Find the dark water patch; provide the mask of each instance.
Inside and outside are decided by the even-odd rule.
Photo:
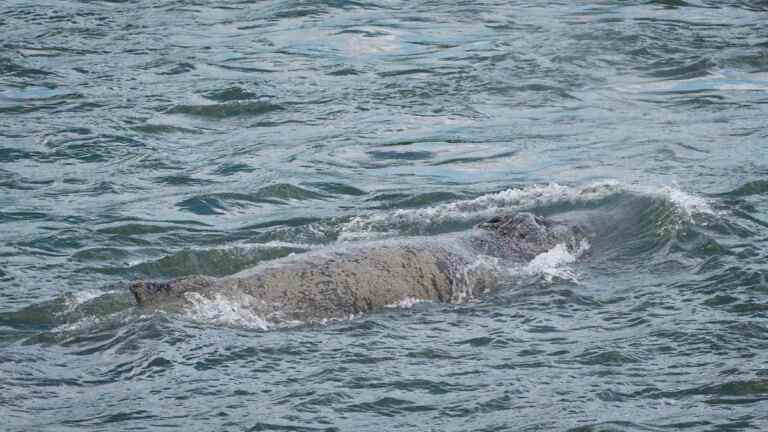
[[[22,176],[18,174],[6,171],[0,169],[0,186],[10,191],[12,190],[23,191],[43,189],[53,184],[53,180],[42,179],[38,180],[31,178]]]
[[[261,188],[257,192],[255,196],[267,198],[273,198],[283,200],[303,200],[322,199],[326,197],[321,194],[289,184],[275,184]]]
[[[241,103],[229,103],[210,105],[178,105],[166,111],[169,114],[183,114],[197,117],[213,119],[222,119],[246,116],[250,117],[263,115],[278,111],[284,110],[283,106],[266,102],[243,102]]]
[[[262,96],[239,87],[230,87],[228,88],[217,91],[210,92],[205,95],[206,98],[217,102],[226,102],[246,100],[257,99]]]
[[[419,404],[410,400],[391,397],[384,397],[370,402],[366,402],[349,405],[343,409],[348,412],[358,412],[389,417],[398,416],[405,413],[416,412],[426,412],[436,410],[434,406]]]
[[[74,137],[67,131],[66,133],[58,134],[56,138],[50,138],[46,141],[46,145],[52,151],[42,154],[38,159],[42,162],[53,162],[65,159],[73,159],[77,161],[88,163],[96,163],[105,162],[132,154],[138,149],[147,147],[144,142],[128,136],[108,134],[91,136]]]
[[[709,298],[704,302],[705,305],[713,307],[728,305],[733,303],[739,300],[739,298],[729,295],[716,295]]]
[[[203,358],[196,360],[194,367],[199,370],[205,370],[214,369],[219,366],[228,364],[232,364],[236,362],[253,361],[263,360],[264,354],[260,350],[254,347],[247,347],[243,348],[239,347],[226,347],[226,348],[216,353],[207,355]]]
[[[216,184],[217,182],[213,180],[207,179],[195,178],[190,176],[184,175],[170,175],[168,176],[164,176],[156,177],[155,180],[156,182],[165,184],[171,186],[207,186]]]
[[[358,196],[362,196],[367,194],[366,192],[351,185],[343,183],[327,182],[309,182],[311,183],[306,183],[306,185],[320,190],[329,194],[335,195]]]
[[[22,221],[45,220],[50,216],[44,213],[32,212],[0,212],[0,223],[4,223]]]
[[[261,223],[249,225],[242,229],[249,230],[277,227],[299,227],[314,223],[322,220],[318,218],[306,217],[297,217],[295,218],[269,221]]]
[[[229,163],[221,166],[214,171],[214,174],[218,175],[225,176],[235,175],[241,173],[250,173],[256,171],[256,168],[250,165],[243,163]]]
[[[178,207],[199,215],[210,215],[223,214],[233,210],[262,205],[287,205],[294,201],[325,199],[325,195],[290,184],[277,184],[264,187],[252,193],[218,193],[192,197],[184,200],[176,204]]]
[[[157,376],[161,376],[167,371],[173,369],[175,362],[160,356],[154,357],[146,356],[141,356],[140,358],[121,363],[110,369],[100,374],[106,382],[112,382],[120,380],[124,380],[128,381],[143,378],[151,379]]]
[[[397,380],[382,382],[375,382],[366,384],[364,388],[377,389],[389,389],[407,392],[416,392],[434,395],[447,395],[456,393],[477,391],[477,387],[442,381],[417,378],[411,379]]]
[[[154,135],[155,134],[161,135],[162,134],[198,134],[202,132],[199,130],[172,125],[156,124],[143,124],[145,125],[133,126],[132,125],[131,129],[137,132]]]
[[[84,98],[85,96],[79,93],[71,93],[65,90],[55,88],[39,87],[33,87],[21,89],[6,89],[0,93],[0,109],[12,110],[14,107],[24,110],[24,112],[31,112],[34,108],[57,103],[63,101],[75,100]]]
[[[626,421],[609,421],[567,429],[567,432],[660,432],[666,430],[658,427]],[[684,3],[677,0],[664,0],[663,3]],[[697,421],[693,426],[701,426]]]
[[[364,73],[356,69],[348,67],[349,68],[342,68],[331,71],[327,73],[327,75],[334,76],[350,76],[359,75]]]
[[[5,163],[18,161],[21,160],[27,160],[32,159],[41,154],[36,152],[31,152],[24,150],[12,148],[2,148],[0,151],[0,161]]]
[[[654,392],[644,395],[645,397],[660,398],[685,399],[705,397],[706,402],[710,404],[720,404],[729,405],[758,403],[768,399],[768,393],[765,380],[755,379],[756,380],[732,381],[716,384],[710,384],[669,392],[664,391],[656,393]]]
[[[501,340],[491,337],[475,337],[473,338],[467,339],[456,342],[456,345],[466,345],[474,347],[497,346],[503,346],[508,345]]]
[[[751,291],[758,292],[763,292],[768,291],[768,274],[763,270],[757,269],[757,270],[746,267],[733,265],[703,272],[705,277],[699,279],[694,282],[688,281],[674,285],[682,289],[694,290],[700,293],[715,294],[727,292],[747,292]]]
[[[382,194],[377,194],[365,200],[369,202],[382,201],[395,201],[399,200],[406,199],[410,196],[406,193],[380,193]]]
[[[454,165],[466,163],[475,163],[479,162],[492,160],[497,159],[507,158],[515,155],[519,152],[515,151],[511,151],[507,152],[503,152],[487,156],[475,157],[463,157],[453,158],[447,159],[432,163],[433,166],[448,165]]]
[[[86,230],[78,229],[58,229],[52,234],[45,235],[26,241],[21,241],[15,245],[49,254],[52,256],[59,255],[63,255],[68,253],[72,250],[82,248],[84,242],[88,235]]]
[[[72,260],[83,262],[119,261],[124,261],[135,257],[133,254],[123,249],[118,248],[100,247],[88,248],[80,250],[71,256]]]
[[[19,115],[40,112],[53,112],[58,111],[70,105],[66,104],[70,101],[67,99],[64,100],[59,99],[53,100],[47,103],[33,104],[16,104],[14,105],[8,104],[4,106],[0,105],[0,114],[15,115]]]
[[[195,197],[184,200],[175,205],[180,208],[199,215],[214,215],[225,214],[227,209],[226,206],[215,197],[207,196]]]
[[[310,396],[301,402],[295,404],[295,409],[302,412],[309,412],[314,413],[319,412],[329,406],[338,405],[348,403],[353,397],[347,393],[343,392],[330,392]]]
[[[247,431],[250,432],[258,432],[277,431],[284,432],[282,431],[297,432],[338,432],[340,429],[334,427],[322,426],[315,427],[303,425],[277,424],[258,422]]]
[[[726,67],[732,67],[740,70],[745,69],[748,71],[753,73],[768,72],[768,53],[764,50],[755,50],[754,52],[748,53],[742,53],[733,56],[724,61]]]
[[[14,63],[10,58],[0,57],[0,72],[3,75],[18,78],[29,78],[34,79],[56,75],[52,72],[41,69],[27,67]]]
[[[759,313],[768,311],[768,304],[753,302],[749,302],[747,303],[742,303],[734,304],[730,306],[730,310],[735,313],[743,315],[750,315],[755,314],[758,316],[762,316],[766,314],[757,314]]]
[[[396,77],[419,74],[431,75],[436,72],[428,69],[398,69],[400,70],[395,70],[383,72],[378,73],[379,76],[383,78]]]
[[[430,192],[421,194],[415,196],[391,195],[378,196],[375,200],[384,202],[375,208],[384,209],[403,209],[427,207],[436,204],[460,199],[465,197],[465,195],[449,192]]]
[[[245,73],[250,74],[275,73],[280,71],[266,68],[253,67],[243,66],[239,66],[220,64],[213,65],[214,66],[227,70]]]
[[[646,73],[646,76],[656,78],[683,80],[687,79],[700,78],[709,75],[711,70],[717,66],[707,59],[701,59],[695,58],[688,63],[673,67],[665,68],[666,64],[658,65],[653,70]]]
[[[195,70],[196,69],[195,65],[186,62],[182,62],[175,65],[166,71],[156,72],[159,75],[181,75]]]
[[[430,159],[434,157],[433,152],[423,151],[370,151],[366,153],[374,159],[379,160],[398,160],[413,161]]]
[[[132,411],[123,411],[113,414],[89,417],[80,419],[68,420],[63,420],[62,425],[82,427],[87,426],[109,425],[132,421],[143,420],[150,420],[159,418],[160,417],[146,410],[136,410]]]
[[[598,352],[587,352],[580,355],[578,361],[583,364],[592,366],[596,365],[607,366],[622,366],[628,364],[637,363],[641,361],[640,359],[634,356],[625,354],[618,351],[612,351],[602,350]]]
[[[727,197],[744,197],[756,195],[763,195],[768,194],[768,180],[756,180],[747,183],[731,191],[720,194],[720,196]]]
[[[152,234],[166,233],[180,230],[197,232],[208,231],[203,229],[190,227],[179,225],[157,225],[142,223],[128,223],[98,229],[97,232],[105,234],[120,236],[130,236]]]

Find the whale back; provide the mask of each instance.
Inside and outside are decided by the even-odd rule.
[[[561,244],[572,251],[577,249],[586,232],[577,225],[570,225],[527,213],[517,213],[493,218],[479,225],[468,237],[448,237],[433,241],[418,240],[414,242],[365,244],[347,249],[317,251],[273,261],[224,278],[196,276],[163,282],[137,281],[129,286],[138,304],[151,307],[184,308],[200,300],[201,296],[210,300],[220,295],[251,308],[261,316],[269,317],[275,314],[291,320],[319,319],[352,315],[367,311],[380,309],[408,298],[444,302],[460,302],[492,291],[498,284],[498,275],[493,266],[487,267],[480,258],[488,256],[504,260],[528,260]]]

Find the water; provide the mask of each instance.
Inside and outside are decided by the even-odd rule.
[[[768,122],[768,5],[765,1],[441,2],[422,1],[96,2],[1,2],[0,6],[0,411],[5,431],[184,429],[205,431],[414,430],[728,431],[768,429]],[[181,313],[155,313],[135,307],[126,286],[131,280],[172,278],[194,274],[227,275],[264,261],[329,245],[461,232],[493,215],[526,209],[563,220],[590,221],[603,231],[578,259],[554,250],[519,269],[517,282],[492,296],[464,304],[433,304],[404,299],[397,307],[347,320],[273,327],[234,304],[209,304]]]

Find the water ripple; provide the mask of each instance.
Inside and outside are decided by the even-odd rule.
[[[501,1],[461,2],[331,0],[327,1],[207,2],[142,0],[138,2],[12,2],[0,5],[0,279],[0,404],[7,430],[114,430],[166,428],[192,430],[449,430],[696,431],[765,430],[768,293],[768,208],[765,153],[768,73],[766,4],[757,0],[664,0],[598,3]],[[166,313],[137,307],[126,287],[132,280],[231,274],[270,260],[323,247],[364,247],[369,241],[465,232],[488,217],[525,210],[594,228],[589,250],[556,275],[526,267],[530,274],[469,305],[412,304],[346,320],[263,330],[257,317],[213,303],[208,314]]]

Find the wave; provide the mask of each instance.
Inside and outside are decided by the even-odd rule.
[[[535,211],[543,213],[551,213],[550,209],[567,211],[598,206],[607,200],[619,198],[647,198],[664,201],[673,207],[676,217],[674,222],[678,225],[689,222],[699,215],[717,215],[705,198],[690,194],[670,186],[653,187],[649,186],[627,186],[615,181],[601,181],[582,187],[573,187],[556,184],[538,185],[520,188],[512,188],[466,200],[461,200],[429,207],[410,209],[402,209],[358,215],[341,224],[339,228],[339,240],[360,240],[400,234],[428,234],[441,231],[441,226],[471,223],[505,213],[524,211]]]

